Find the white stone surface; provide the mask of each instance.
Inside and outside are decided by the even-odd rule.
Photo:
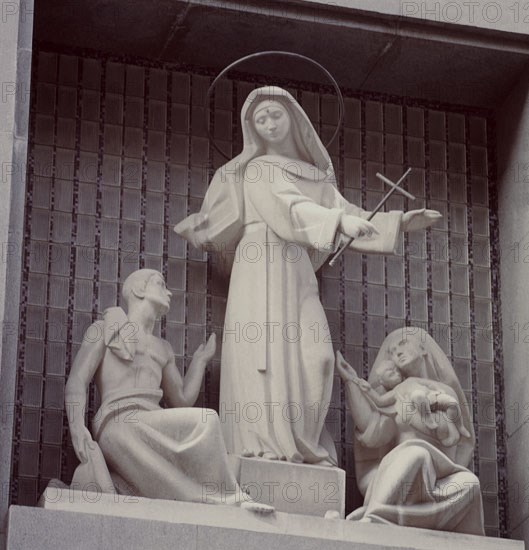
[[[386,522],[407,526],[484,535],[483,509],[479,480],[468,468],[475,443],[473,427],[464,393],[449,359],[431,337],[424,330],[414,327],[404,327],[389,334],[384,341],[370,372],[368,383],[358,378],[354,369],[337,353],[337,369],[346,385],[348,403],[356,427],[354,435],[355,470],[359,488],[365,497],[364,506],[350,514],[349,518],[377,523]]]
[[[524,550],[523,542],[472,536],[427,530],[326,519],[277,512],[270,516],[262,517],[238,508],[146,499],[141,498],[136,501],[124,502],[124,497],[67,491],[60,493],[47,489],[45,509],[14,506],[10,508],[8,531],[8,550],[48,550],[139,549],[154,548],[161,550],[178,548],[200,550],[245,548],[245,550],[281,549],[376,550],[404,549],[419,550]]]
[[[338,512],[342,519],[345,515],[345,491],[346,475],[344,470],[337,468],[290,463],[283,461],[274,461],[255,458],[248,458],[230,455],[236,476],[240,486],[248,489],[250,496],[256,501],[274,506],[276,511],[324,517],[329,510]]]

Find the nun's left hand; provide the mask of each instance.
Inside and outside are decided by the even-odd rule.
[[[408,232],[421,230],[429,227],[444,217],[440,212],[423,208],[424,209],[412,210],[404,213],[402,218],[401,231]]]

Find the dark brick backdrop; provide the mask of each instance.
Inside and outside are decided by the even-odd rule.
[[[51,477],[69,481],[77,462],[71,446],[63,404],[65,380],[85,330],[106,308],[120,302],[120,285],[128,274],[140,267],[153,267],[164,272],[173,295],[171,312],[156,330],[171,343],[182,371],[196,348],[213,330],[221,335],[228,283],[211,260],[191,249],[171,229],[188,213],[198,211],[213,169],[222,163],[205,134],[205,95],[212,73],[94,55],[73,56],[38,50],[34,54],[23,276],[12,493],[12,503],[34,504]],[[427,104],[394,97],[346,92],[345,126],[331,149],[341,191],[354,203],[373,208],[384,192],[374,175],[378,170],[396,179],[408,165],[414,168],[407,187],[419,198],[412,204],[396,196],[389,208],[434,208],[444,213],[444,221],[428,232],[407,235],[395,257],[367,257],[349,253],[335,269],[324,268],[319,275],[321,293],[335,343],[364,375],[387,332],[410,323],[427,329],[451,358],[473,411],[478,442],[473,465],[482,482],[487,530],[490,535],[505,534],[505,491],[501,338],[498,322],[498,243],[495,196],[493,135],[488,113],[447,105]],[[241,146],[239,110],[249,90],[264,82],[241,75],[218,86],[208,124],[226,153],[239,153]],[[333,406],[328,419],[348,481],[348,510],[360,504],[354,481],[351,420],[346,415],[344,394],[336,377]],[[337,117],[337,102],[329,89],[307,83],[289,87],[304,107],[325,140],[333,134]],[[209,366],[198,404],[217,408],[219,384],[219,358]],[[89,417],[97,410],[98,399],[91,387]]]

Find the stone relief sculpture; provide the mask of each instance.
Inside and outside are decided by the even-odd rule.
[[[81,463],[74,475],[72,486],[85,489],[88,483],[97,483],[103,492],[117,492],[153,498],[242,505],[256,512],[272,512],[272,507],[251,502],[240,490],[230,466],[222,437],[218,416],[214,411],[192,407],[197,398],[206,366],[215,353],[216,344],[215,335],[197,349],[185,377],[181,376],[175,362],[173,350],[168,342],[153,335],[154,322],[169,310],[171,296],[160,273],[149,269],[141,269],[131,274],[124,282],[122,292],[128,311],[116,307],[106,310],[103,320],[95,322],[88,330],[72,367],[66,387],[66,402],[69,425],[74,449]],[[94,377],[103,402],[93,421],[93,438],[84,421],[87,388]],[[159,403],[162,397],[169,408],[162,409]]]
[[[176,226],[175,231],[195,246],[222,251],[237,247],[231,275],[222,351],[220,398],[220,417],[227,449],[231,453],[304,463],[336,465],[334,442],[324,427],[325,414],[331,399],[334,357],[325,314],[319,298],[315,272],[338,246],[352,237],[356,238],[351,248],[365,252],[393,253],[400,232],[426,228],[442,216],[437,212],[423,209],[404,213],[398,211],[376,214],[371,224],[365,220],[369,213],[346,201],[338,191],[331,159],[303,109],[287,91],[276,87],[265,87],[252,91],[243,105],[241,116],[244,144],[242,153],[219,169],[212,180],[199,213],[191,215]]]
[[[386,523],[480,535],[484,535],[482,503],[478,478],[468,469],[474,447],[475,437],[465,398],[457,377],[447,357],[434,340],[422,329],[410,327],[396,330],[387,336],[380,349],[367,381],[360,381],[354,370],[337,351],[336,367],[345,384],[349,407],[356,427],[354,453],[358,486],[365,499],[363,507],[352,512],[347,518],[363,521]]]

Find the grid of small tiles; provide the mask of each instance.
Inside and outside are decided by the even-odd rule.
[[[34,57],[30,149],[25,220],[25,240],[12,493],[13,503],[34,504],[51,477],[69,481],[77,462],[71,446],[63,402],[66,376],[87,327],[106,308],[120,303],[120,286],[128,274],[141,266],[162,270],[173,294],[171,312],[155,329],[172,344],[180,368],[184,371],[194,350],[211,331],[222,332],[228,282],[209,258],[188,246],[171,228],[187,214],[198,210],[214,169],[223,162],[207,140],[205,95],[212,74],[99,56],[76,56],[40,51]],[[443,222],[426,232],[408,234],[402,239],[396,256],[384,257],[348,253],[335,269],[325,268],[317,275],[334,342],[364,377],[386,333],[409,324],[427,329],[452,360],[472,410],[478,443],[472,468],[481,478],[488,535],[506,535],[501,355],[497,322],[498,268],[494,255],[497,232],[489,122],[485,113],[373,95],[346,93],[345,126],[330,149],[342,193],[352,202],[371,209],[386,191],[375,175],[379,171],[396,180],[408,165],[414,168],[407,187],[417,198],[414,203],[394,194],[389,209],[434,208],[443,213]],[[219,83],[209,119],[214,136],[227,155],[239,152],[242,139],[237,115],[248,92],[262,82],[239,78]],[[347,471],[347,510],[361,504],[355,484],[352,448],[353,426],[346,412],[343,388],[336,377],[328,425],[334,437],[342,467]],[[337,118],[337,101],[328,89],[309,84],[290,87],[325,140],[332,136]],[[218,407],[219,353],[207,372],[198,405]],[[98,397],[91,387],[87,419],[97,410]]]

